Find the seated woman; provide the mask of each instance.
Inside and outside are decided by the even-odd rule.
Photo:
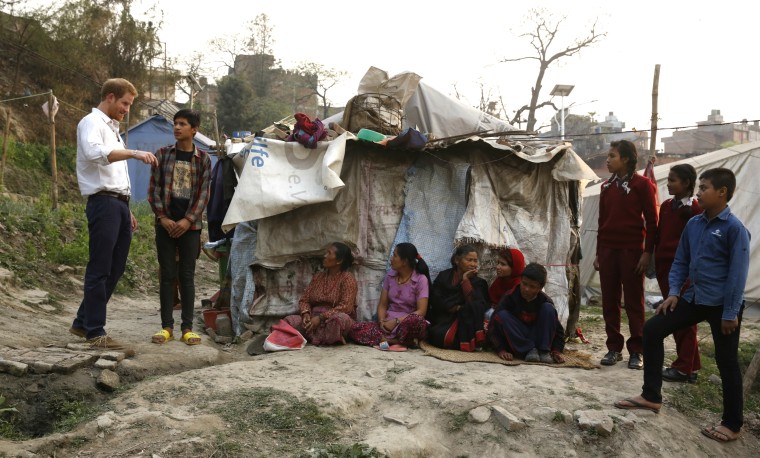
[[[525,262],[524,255],[518,249],[510,248],[498,252],[496,271],[496,277],[489,289],[489,296],[491,307],[486,313],[486,321],[489,321],[494,309],[504,295],[511,292],[519,283],[525,266]]]
[[[304,335],[307,341],[315,345],[328,345],[338,343],[346,343],[346,338],[352,326],[355,322],[355,310],[358,287],[355,278],[346,270],[353,264],[353,256],[349,247],[343,243],[335,242],[330,245],[326,251],[322,263],[325,270],[314,275],[309,285],[299,300],[299,315],[292,315],[284,318],[288,323]]]
[[[433,283],[430,300],[430,306],[426,317],[431,324],[428,329],[428,341],[437,347],[472,352],[476,347],[485,343],[484,314],[489,306],[488,284],[485,280],[477,276],[478,255],[474,247],[465,245],[457,248],[451,258],[452,268],[440,272]]]
[[[385,349],[392,345],[417,346],[419,341],[425,339],[427,328],[425,317],[428,305],[430,283],[428,266],[418,253],[416,247],[410,243],[400,243],[395,247],[391,261],[391,269],[385,277],[382,286],[382,291],[377,310],[377,322],[363,322],[354,324],[350,333],[350,338],[361,345],[376,346]],[[397,347],[397,351],[405,349]]]
[[[523,358],[527,362],[558,363],[565,362],[561,354],[564,348],[564,331],[552,301],[542,290],[546,283],[547,271],[541,264],[531,263],[524,268],[519,286],[501,299],[488,326],[488,337],[494,349],[500,358],[511,362],[513,355]]]

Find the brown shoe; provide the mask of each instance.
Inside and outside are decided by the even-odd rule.
[[[127,357],[131,357],[135,355],[135,350],[129,346],[116,341],[109,336],[103,335],[87,340],[87,342],[93,350],[111,350],[124,352]]]
[[[69,330],[70,333],[78,337],[87,339],[86,338],[86,332],[83,328],[79,328],[72,326]]]

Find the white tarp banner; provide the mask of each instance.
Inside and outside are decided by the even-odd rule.
[[[345,153],[346,133],[330,142],[319,142],[316,149],[309,149],[296,142],[285,142],[272,139],[256,138],[238,153],[238,157],[242,157],[245,163],[233,198],[222,225],[222,229],[226,232],[232,229],[238,222],[256,220],[290,211],[305,205],[332,201],[345,184],[339,179]]]

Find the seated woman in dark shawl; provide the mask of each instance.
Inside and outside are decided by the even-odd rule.
[[[542,290],[546,283],[547,273],[544,267],[536,263],[530,263],[524,269],[519,287],[502,297],[488,325],[488,334],[489,340],[499,357],[508,361],[513,360],[513,355],[522,358],[527,362],[558,363],[564,362],[561,352],[564,348],[564,331],[552,301]]]
[[[485,342],[484,321],[484,313],[489,306],[488,285],[485,280],[477,276],[478,255],[474,247],[467,245],[457,247],[451,259],[452,268],[440,272],[433,283],[428,311],[426,317],[431,324],[428,330],[428,341],[438,347],[471,352]]]
[[[288,323],[304,335],[307,341],[315,345],[326,345],[338,343],[346,344],[346,338],[352,326],[355,322],[355,312],[358,287],[355,278],[346,270],[353,264],[353,256],[349,247],[343,243],[335,242],[328,247],[324,256],[322,264],[325,270],[314,275],[309,285],[302,295],[299,301],[299,314],[288,316],[284,318]]]

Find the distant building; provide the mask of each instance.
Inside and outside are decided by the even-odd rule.
[[[703,154],[720,149],[725,145],[742,144],[760,140],[760,126],[756,120],[752,125],[745,122],[740,124],[730,123],[725,125],[720,110],[714,109],[705,121],[699,121],[695,129],[674,131],[672,136],[663,138],[664,153],[668,155],[677,155],[683,157],[689,157]]]

